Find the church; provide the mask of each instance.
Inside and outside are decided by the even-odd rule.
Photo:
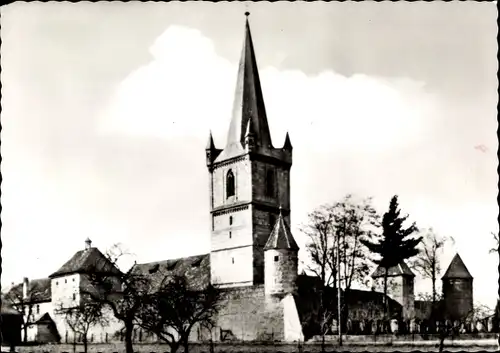
[[[209,201],[211,250],[207,254],[134,265],[134,271],[153,276],[156,270],[184,275],[196,287],[202,288],[211,283],[225,290],[225,301],[218,315],[215,329],[209,333],[197,328],[192,333],[191,341],[215,340],[274,341],[304,341],[320,333],[316,318],[318,279],[298,272],[298,246],[291,231],[290,174],[292,165],[293,147],[288,132],[282,147],[275,147],[272,142],[248,18],[245,24],[244,42],[239,65],[233,109],[225,146],[218,149],[210,133],[205,151],[207,171],[209,175]],[[40,287],[40,295],[33,314],[37,316],[33,321],[29,340],[72,342],[71,332],[56,312],[57,302],[78,303],[80,287],[85,283],[85,271],[89,265],[104,255],[87,240],[84,249],[79,251],[58,270],[46,279],[27,281],[13,288],[10,292],[27,293],[27,288]],[[389,305],[392,315],[408,320],[416,316],[413,283],[415,275],[404,262],[388,272],[397,285],[389,293]],[[349,308],[350,318],[355,321],[372,320],[383,317],[383,293],[375,287],[372,291],[352,290],[342,298]],[[454,279],[448,290],[452,303],[449,310],[472,305],[472,279],[461,259],[451,262],[461,269],[459,280]],[[111,321],[107,326],[92,329],[92,342],[109,342],[115,340],[121,328],[118,322]],[[135,341],[145,340],[145,334],[138,332]],[[382,276],[379,269],[372,275],[376,279]]]

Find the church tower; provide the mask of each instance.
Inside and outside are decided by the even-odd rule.
[[[264,284],[264,248],[282,207],[282,217],[290,224],[290,171],[292,163],[292,147],[288,133],[283,147],[275,148],[272,143],[248,19],[247,12],[244,40],[238,72],[232,114],[225,147],[221,149],[216,148],[210,133],[206,151],[206,160],[209,173],[210,190],[211,244],[210,258],[212,283],[227,287]]]

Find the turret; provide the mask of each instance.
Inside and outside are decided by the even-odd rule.
[[[445,317],[451,320],[459,320],[463,319],[473,311],[473,278],[461,258],[457,252],[442,278],[443,288],[443,299],[445,306]]]
[[[250,152],[254,151],[255,147],[255,133],[254,126],[252,121],[254,120],[250,119],[248,121],[245,137],[245,147],[248,152]]]
[[[210,130],[208,141],[206,147],[206,162],[207,166],[210,166],[220,153],[222,151],[218,149],[215,146],[212,135],[212,133]]]
[[[388,281],[388,286],[387,295],[402,306],[402,316],[404,320],[408,320],[414,317],[415,312],[414,301],[414,281],[415,275],[404,261],[402,261],[396,266],[389,268],[387,273]],[[371,276],[373,280],[372,289],[383,293],[384,289],[383,283],[383,279],[386,271],[383,267],[379,266]]]
[[[283,150],[291,152],[293,149],[290,139],[289,134],[287,131],[285,141],[284,143]]]
[[[276,223],[264,248],[265,274],[264,280],[265,286],[265,291],[266,295],[270,295],[295,293],[297,289],[298,265],[298,254],[299,248],[282,214],[280,206],[280,213]]]

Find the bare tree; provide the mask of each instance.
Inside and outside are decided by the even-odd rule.
[[[322,286],[319,290],[319,304],[315,311],[320,331],[323,337],[328,331],[337,310],[337,315],[342,311],[347,316],[347,306],[340,303],[341,297],[340,293],[335,294],[339,304],[337,309],[332,305],[330,288],[349,291],[354,282],[362,282],[370,270],[370,261],[366,254],[367,252],[360,240],[366,237],[370,237],[373,230],[377,225],[377,216],[369,198],[360,201],[355,199],[352,195],[348,194],[343,199],[330,205],[326,204],[321,206],[309,214],[308,223],[300,229],[309,237],[307,248],[311,262],[308,269],[320,279]],[[339,318],[339,330],[343,321]],[[341,344],[341,337],[339,333],[339,344]]]
[[[441,237],[435,233],[433,229],[429,228],[424,233],[423,240],[418,247],[420,251],[412,263],[413,267],[425,278],[431,279],[432,283],[432,299],[433,307],[434,309],[437,298],[436,281],[442,270],[440,260],[443,249],[448,240],[446,237]]]
[[[184,353],[188,352],[188,344],[189,336],[195,325],[211,330],[215,324],[215,318],[218,312],[223,296],[223,292],[210,284],[205,288],[196,289],[191,287],[184,276],[176,275],[171,276],[167,275],[163,279],[160,287],[149,295],[145,301],[138,316],[138,325],[150,332],[155,334],[159,339],[168,344],[172,353],[176,352],[181,345],[184,349]]]
[[[122,246],[118,244],[108,250],[105,257],[96,261],[93,269],[86,274],[88,279],[87,285],[82,290],[82,295],[86,297],[94,302],[103,309],[110,309],[114,317],[124,325],[125,341],[125,349],[126,353],[133,353],[133,331],[137,324],[137,317],[145,299],[148,297],[150,290],[150,281],[148,277],[134,272],[133,267],[125,272],[119,270],[117,264],[125,256],[130,254],[123,250]]]
[[[331,205],[322,205],[309,214],[307,223],[301,226],[301,230],[308,238],[307,249],[311,262],[306,268],[315,274],[319,278],[325,286],[335,286],[336,268],[336,263],[335,240],[333,230],[333,225],[334,221],[332,209]]]
[[[10,303],[13,308],[23,315],[23,319],[21,329],[23,333],[23,342],[26,343],[28,335],[28,328],[35,323],[35,310],[37,303],[41,298],[41,293],[35,288],[30,287],[27,278],[25,278],[23,284],[15,286],[5,295],[5,299]],[[27,285],[27,288],[23,287]]]
[[[88,334],[91,327],[97,325],[103,326],[108,324],[108,321],[106,317],[102,312],[102,307],[98,304],[91,302],[84,302],[79,305],[73,307],[65,308],[61,303],[58,310],[59,313],[64,315],[65,322],[66,322],[73,332],[74,337],[74,341],[76,344],[76,334],[80,335],[84,346],[84,352],[87,353],[88,349]]]

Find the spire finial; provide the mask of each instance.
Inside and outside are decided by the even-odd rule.
[[[280,203],[279,208],[279,212],[281,216],[282,214],[282,206]]]
[[[247,16],[247,19],[250,14],[250,12],[248,11],[246,11],[245,14],[246,18]]]

